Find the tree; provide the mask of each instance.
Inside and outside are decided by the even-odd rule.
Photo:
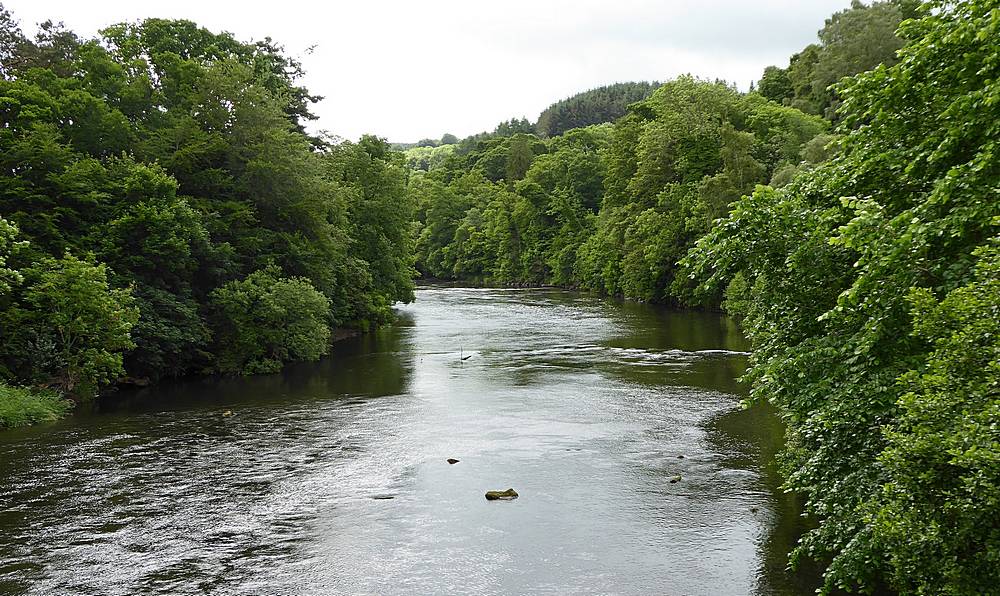
[[[303,133],[315,97],[298,85],[302,67],[270,39],[247,44],[226,33],[213,33],[189,21],[153,19],[107,26],[96,39],[83,39],[59,25],[46,22],[32,41],[24,37],[11,14],[0,7],[0,49],[3,73],[0,90],[0,208],[5,221],[0,233],[6,254],[13,241],[8,221],[28,243],[0,266],[0,289],[14,296],[1,299],[27,322],[32,315],[20,276],[32,270],[35,280],[64,254],[89,255],[83,262],[105,272],[110,292],[128,291],[140,317],[129,333],[135,345],[124,356],[127,377],[154,379],[212,368],[223,343],[213,342],[208,318],[214,289],[274,265],[285,279],[305,279],[329,301],[323,324],[365,327],[390,320],[393,302],[412,299],[412,238],[402,157],[374,139],[342,145]],[[47,383],[57,367],[36,371],[29,356],[42,348],[25,342],[5,345],[3,379]],[[121,374],[110,365],[97,382],[115,381]]]
[[[896,35],[896,30],[903,19],[902,11],[891,2],[876,2],[867,7],[858,0],[853,0],[851,8],[834,14],[819,33],[822,48],[813,72],[813,96],[819,99],[827,117],[833,117],[838,103],[835,97],[828,91],[829,87],[844,77],[867,71],[881,64],[891,65],[896,62],[896,52],[903,46],[903,40]]]
[[[133,346],[129,333],[138,319],[138,311],[134,306],[130,291],[110,288],[107,269],[104,265],[96,265],[67,254],[59,259],[47,258],[23,270],[24,282],[0,317],[4,339],[1,355],[6,367],[15,377],[27,382],[53,388],[83,398],[92,397],[100,386],[114,381],[124,374],[122,354]]]
[[[758,92],[768,99],[777,103],[784,103],[791,100],[794,96],[794,91],[791,80],[788,74],[787,70],[774,66],[767,66],[757,86]]]
[[[838,85],[837,94],[843,98],[840,154],[777,191],[763,186],[736,204],[730,216],[700,240],[685,262],[709,293],[738,280],[748,289],[744,325],[755,346],[748,375],[752,398],[774,402],[788,426],[784,464],[790,489],[805,493],[818,525],[803,538],[795,554],[829,561],[823,592],[839,588],[871,591],[883,581],[906,593],[990,593],[999,571],[995,553],[995,494],[1000,470],[990,446],[976,454],[996,433],[977,426],[994,408],[993,368],[977,365],[993,352],[995,249],[990,248],[1000,216],[1000,201],[993,200],[1000,169],[994,153],[1000,91],[996,89],[997,67],[992,61],[1000,36],[994,1],[974,0],[960,3],[936,2],[922,18],[902,24],[901,36],[915,41],[901,50],[898,64],[881,66]],[[930,453],[935,447],[954,451]]]
[[[923,366],[902,376],[899,420],[887,434],[887,448],[878,458],[889,478],[871,513],[877,536],[890,557],[894,580],[901,593],[986,594],[996,589],[995,581],[1000,568],[994,554],[1000,551],[1000,527],[995,522],[1000,500],[1000,444],[995,424],[1000,415],[1000,237],[988,247],[975,252],[979,259],[973,280],[939,299],[927,288],[916,289],[910,294],[915,334],[932,347]]]
[[[11,13],[0,2],[0,78],[9,78],[17,67],[16,62],[22,48],[28,43],[21,30],[17,21]]]
[[[285,362],[295,360],[316,360],[329,350],[330,331],[327,324],[330,302],[305,279],[281,277],[278,268],[270,267],[251,274],[242,280],[231,282],[213,291],[211,296],[218,368],[221,372],[250,374],[278,372]]]
[[[759,92],[769,99],[795,107],[807,113],[824,115],[828,119],[837,120],[836,111],[841,101],[829,87],[843,78],[869,70],[881,64],[891,65],[896,62],[896,52],[903,46],[904,40],[895,33],[904,18],[913,18],[922,14],[917,0],[897,0],[877,1],[869,5],[853,0],[851,7],[838,12],[827,19],[823,28],[818,33],[820,44],[811,44],[791,57],[787,70],[772,66],[766,68],[758,86]]]

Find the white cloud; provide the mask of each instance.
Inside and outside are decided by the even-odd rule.
[[[849,5],[849,0],[659,0],[508,0],[488,3],[471,0],[393,0],[310,2],[302,0],[231,2],[176,0],[169,2],[38,0],[7,0],[6,5],[30,32],[34,23],[47,19],[60,20],[80,34],[90,36],[109,23],[148,17],[187,18],[209,29],[230,31],[242,39],[272,37],[301,59],[308,73],[304,84],[326,99],[313,109],[321,118],[315,126],[351,139],[369,131],[399,142],[439,136],[446,131],[461,136],[492,128],[499,120],[523,116],[533,119],[549,104],[573,93],[616,81],[665,80],[684,73],[733,81],[745,89],[768,64],[785,64],[789,55],[812,41],[828,15]],[[312,55],[303,53],[311,45],[317,46]]]

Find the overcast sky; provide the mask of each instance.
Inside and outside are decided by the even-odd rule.
[[[461,137],[492,128],[502,120],[522,116],[534,121],[545,106],[577,92],[617,81],[666,80],[683,73],[732,81],[744,90],[770,64],[785,65],[790,54],[813,42],[827,15],[850,5],[850,0],[569,0],[364,0],[309,2],[304,0],[258,1],[175,0],[148,3],[135,0],[0,0],[16,15],[26,33],[33,34],[37,21],[63,20],[70,29],[89,37],[106,24],[149,17],[188,18],[209,29],[230,31],[243,41],[271,36],[302,61],[308,73],[304,85],[326,98],[313,109],[321,118],[313,127],[352,139],[369,132],[400,142],[439,137],[447,131]]]

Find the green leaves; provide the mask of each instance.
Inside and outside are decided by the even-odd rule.
[[[7,367],[19,379],[53,388],[85,398],[93,396],[99,386],[116,380],[123,374],[122,353],[134,345],[129,333],[139,317],[129,290],[110,288],[106,266],[93,264],[68,254],[60,259],[46,258],[23,271],[24,281],[0,316],[4,340],[0,354]]]
[[[278,269],[271,267],[253,273],[242,280],[230,282],[212,292],[211,301],[219,370],[223,372],[251,374],[280,371],[285,362],[296,360],[316,360],[329,350],[330,330],[326,323],[329,313],[330,301],[313,287],[305,278],[282,278]]]
[[[802,174],[778,191],[763,187],[736,203],[729,217],[715,225],[683,262],[704,293],[729,285],[745,315],[744,326],[756,346],[748,373],[752,398],[775,402],[789,426],[789,444],[784,456],[789,488],[805,493],[818,526],[804,538],[795,556],[830,560],[823,591],[841,588],[870,591],[886,581],[903,593],[950,594],[993,593],[1000,568],[997,552],[996,507],[1000,470],[996,434],[998,338],[997,251],[988,239],[997,235],[1000,168],[993,131],[1000,116],[996,105],[980,99],[994,93],[999,27],[994,2],[973,0],[960,3],[937,2],[921,19],[905,23],[901,35],[914,41],[902,50],[897,65],[879,67],[840,86],[842,154]]]
[[[914,320],[914,334],[933,345],[924,365],[901,378],[900,414],[897,422],[887,430],[887,449],[878,457],[888,477],[881,494],[869,507],[878,538],[890,556],[896,582],[903,590],[942,594],[987,593],[994,589],[1000,562],[1000,529],[995,522],[1000,500],[1000,289],[1000,242],[977,251],[978,263],[974,279],[938,300],[926,289],[913,290],[909,296]]]
[[[151,379],[220,367],[230,371],[272,370],[282,362],[324,354],[330,325],[367,325],[391,320],[391,304],[413,299],[411,213],[402,158],[374,137],[337,145],[303,134],[313,96],[296,84],[302,68],[269,40],[245,44],[226,33],[216,34],[187,21],[149,19],[107,27],[99,39],[82,40],[66,30],[48,26],[33,43],[14,33],[3,41],[4,79],[0,81],[0,185],[0,310],[5,325],[0,367],[4,379],[77,388],[83,396],[122,377],[123,360],[129,377]],[[232,353],[230,345],[213,341],[209,319],[222,305],[212,305],[212,292],[264,268],[271,273],[265,294],[274,304],[260,313],[264,325],[278,325],[280,304],[301,305],[320,325],[304,324],[298,335],[247,341],[247,354]],[[52,319],[74,304],[59,302],[79,293],[82,311],[57,326]],[[107,324],[104,336],[94,330],[101,317],[121,319],[135,325]],[[30,243],[14,255],[13,223]],[[44,281],[52,291],[47,303],[32,287]],[[84,325],[65,341],[72,320]],[[217,330],[237,336],[219,320],[212,321]]]

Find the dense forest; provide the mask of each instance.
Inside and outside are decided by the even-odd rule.
[[[553,104],[544,110],[533,125],[527,118],[515,118],[502,122],[492,130],[469,136],[460,140],[452,134],[446,133],[439,139],[423,139],[415,143],[393,143],[393,148],[404,151],[409,168],[427,171],[441,165],[445,159],[454,154],[462,156],[482,149],[481,144],[491,140],[521,134],[537,135],[543,138],[558,136],[572,129],[613,122],[625,115],[628,106],[646,98],[658,87],[659,83],[629,82],[610,85],[582,92]]]
[[[362,328],[389,320],[392,303],[413,299],[409,196],[402,156],[375,137],[335,144],[303,132],[314,97],[296,83],[302,69],[269,40],[250,44],[202,29],[190,22],[153,19],[108,27],[95,39],[83,39],[59,25],[45,22],[34,39],[26,38],[9,12],[0,8],[0,170],[0,380],[0,426],[53,418],[69,405],[62,398],[89,399],[102,387],[122,381],[144,383],[194,372],[254,373],[278,370],[285,361],[315,359],[328,351],[331,332],[338,327]]]
[[[815,525],[793,555],[826,564],[824,591],[892,589],[911,594],[995,594],[1000,568],[1000,287],[1000,165],[997,142],[1000,137],[1000,8],[988,0],[925,4],[895,0],[865,5],[858,2],[828,19],[816,43],[791,58],[788,68],[768,67],[753,92],[741,93],[724,83],[682,77],[662,85],[612,124],[587,125],[547,137],[526,132],[481,138],[472,151],[443,150],[421,163],[408,184],[417,219],[416,266],[424,276],[496,284],[580,287],[623,298],[688,306],[722,307],[739,318],[754,347],[750,370],[751,401],[775,403],[787,426],[787,446],[781,460],[789,489],[804,494]]]
[[[781,66],[769,66],[751,91],[683,75],[662,85],[624,84],[595,90],[552,105],[535,124],[518,117],[480,135],[424,140],[402,153],[375,136],[340,143],[306,133],[314,96],[298,84],[302,68],[270,40],[248,44],[185,21],[150,20],[107,27],[93,40],[48,22],[29,40],[8,11],[0,10],[0,427],[50,419],[109,385],[197,373],[245,374],[278,371],[287,361],[319,359],[337,328],[365,328],[390,321],[392,303],[412,300],[414,276],[496,285],[559,285],[625,299],[724,310],[738,319],[754,347],[749,369],[750,402],[774,403],[788,430],[780,463],[789,489],[804,495],[812,525],[791,558],[815,560],[826,568],[822,592],[891,590],[907,594],[996,594],[1000,560],[1000,10],[995,0],[888,0],[854,5],[830,17],[812,43]]]
[[[569,130],[597,124],[612,122],[625,115],[628,106],[646,98],[658,87],[660,83],[634,82],[623,82],[592,89],[554,103],[542,112],[535,123],[535,132],[542,137],[551,137],[563,134]]]

